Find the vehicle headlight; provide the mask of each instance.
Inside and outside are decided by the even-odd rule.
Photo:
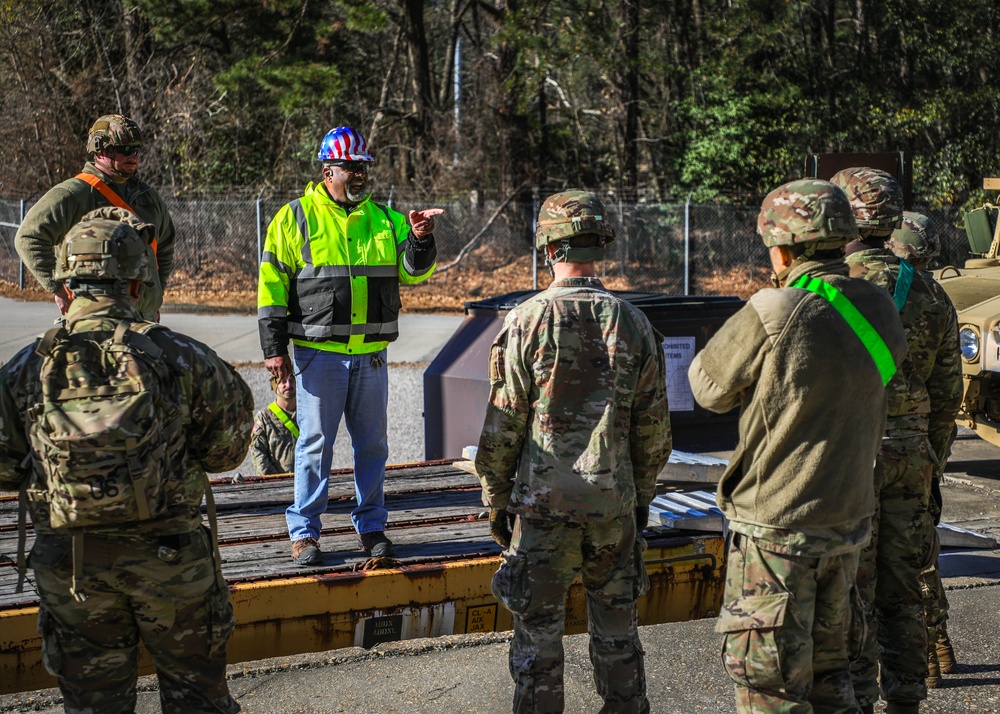
[[[980,339],[978,333],[973,329],[969,327],[965,327],[960,330],[959,336],[960,338],[960,350],[964,359],[971,362],[975,360],[979,356],[980,350]]]

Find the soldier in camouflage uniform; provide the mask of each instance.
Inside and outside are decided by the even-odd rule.
[[[941,547],[936,528],[930,528],[929,537],[932,544],[930,566],[922,571],[920,581],[926,623],[928,630],[928,664],[929,674],[926,680],[927,687],[938,687],[941,682],[941,674],[954,673],[956,665],[953,648],[946,627],[949,606],[938,568],[937,555]],[[940,253],[940,241],[932,221],[925,215],[904,210],[901,227],[895,230],[885,245],[899,258],[908,261],[918,270],[927,270],[931,261]],[[946,462],[947,453],[939,456],[939,461],[934,471],[929,507],[934,527],[940,520],[942,503],[940,481]],[[953,438],[956,430],[953,424],[952,434]]]
[[[641,532],[646,524],[657,475],[666,464],[671,448],[662,338],[638,309],[604,289],[594,269],[614,235],[600,201],[593,194],[572,190],[549,196],[540,210],[536,240],[555,278],[550,287],[512,310],[493,345],[489,365],[491,393],[476,460],[485,505],[490,507],[491,534],[505,549],[501,566],[493,580],[493,593],[515,616],[509,666],[515,685],[513,712],[563,712],[563,663],[564,602],[569,585],[579,574],[587,591],[591,658],[605,712],[648,712],[642,650],[637,631],[636,601],[649,585],[641,555]]]
[[[250,450],[253,463],[258,474],[286,474],[294,472],[295,450],[299,431],[295,418],[295,379],[289,374],[283,381],[272,375],[270,382],[277,398],[266,408],[259,411],[255,416]]]
[[[940,239],[933,223],[929,217],[919,213],[908,211],[903,211],[901,226],[893,231],[886,243],[886,247],[899,258],[906,260],[917,269],[925,271],[929,269],[931,261],[939,255],[941,247]]]
[[[908,336],[908,361],[888,387],[889,411],[875,472],[876,509],[871,542],[862,554],[857,581],[868,624],[868,636],[860,658],[851,665],[856,695],[863,711],[871,711],[880,694],[889,704],[889,711],[901,714],[918,711],[919,702],[926,698],[927,639],[919,577],[931,561],[929,505],[934,474],[947,457],[962,396],[962,378],[956,313],[943,288],[927,274],[894,255],[884,244],[902,219],[902,190],[891,174],[870,168],[858,167],[841,170],[831,180],[848,194],[860,232],[860,240],[844,248],[852,276],[862,277],[886,289],[893,298]]]
[[[765,197],[757,226],[769,251],[779,289],[763,289],[722,326],[692,362],[688,377],[697,402],[720,414],[740,405],[740,441],[718,486],[717,502],[729,520],[732,537],[728,552],[726,591],[716,631],[724,634],[723,663],[735,686],[738,711],[745,713],[856,712],[850,673],[850,653],[861,645],[860,623],[851,618],[851,597],[859,553],[869,539],[874,502],[872,469],[886,415],[885,385],[906,355],[906,337],[892,301],[876,286],[850,278],[839,250],[858,233],[848,200],[841,190],[826,181],[802,180],[783,185]]]
[[[207,346],[157,325],[141,334],[145,353],[157,355],[170,376],[160,396],[177,400],[162,446],[146,458],[162,459],[159,464],[134,463],[140,474],[154,468],[164,489],[155,518],[82,529],[53,526],[66,506],[115,496],[104,470],[82,475],[92,486],[89,496],[49,490],[51,462],[38,462],[42,439],[60,436],[36,433],[41,422],[40,404],[51,404],[38,385],[48,358],[38,354],[44,339],[20,351],[0,372],[0,490],[25,491],[36,537],[28,559],[40,598],[39,622],[45,666],[58,680],[67,712],[134,712],[136,700],[138,642],[142,640],[156,667],[163,712],[239,712],[225,681],[226,644],[234,626],[229,591],[220,573],[216,540],[202,524],[201,503],[206,494],[206,473],[234,469],[243,459],[249,443],[253,395],[238,374]],[[56,266],[56,279],[66,279],[74,297],[67,313],[67,337],[108,345],[121,327],[144,325],[134,304],[141,281],[153,279],[141,233],[150,228],[122,209],[106,208],[88,214],[68,232]],[[89,384],[90,364],[70,364],[65,376],[55,375],[66,384]],[[145,452],[132,451],[131,462]]]
[[[150,281],[141,287],[137,307],[144,319],[155,320],[162,303],[164,291],[172,271],[175,236],[174,226],[165,203],[153,188],[138,178],[139,154],[143,141],[139,127],[129,118],[116,114],[100,116],[89,131],[86,148],[90,158],[80,173],[50,189],[28,211],[15,236],[16,249],[22,260],[44,289],[52,294],[62,314],[66,314],[70,300],[63,285],[52,275],[55,267],[54,249],[63,241],[67,231],[87,213],[97,208],[112,205],[126,208],[150,226],[147,242],[150,246],[150,263],[153,268]]]

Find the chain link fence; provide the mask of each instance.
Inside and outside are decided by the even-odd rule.
[[[757,207],[676,203],[624,203],[607,194],[603,200],[617,235],[599,269],[607,285],[613,289],[674,294],[708,295],[735,294],[745,297],[769,282],[768,252],[756,235]],[[529,191],[511,199],[488,198],[475,191],[441,200],[430,200],[424,195],[392,189],[375,195],[375,199],[403,212],[437,206],[447,210],[437,221],[438,270],[431,282],[410,289],[451,297],[429,304],[444,309],[460,308],[464,301],[544,285],[549,281],[545,269],[532,255],[534,219],[544,193]],[[167,302],[212,302],[213,297],[231,295],[230,303],[253,307],[259,254],[269,222],[281,206],[296,197],[294,193],[293,194],[165,196],[177,231],[174,269]],[[0,281],[36,288],[35,280],[22,267],[14,246],[15,228],[39,196],[23,200],[0,197]],[[922,209],[934,220],[943,241],[939,265],[963,265],[969,251],[960,213],[957,209]]]

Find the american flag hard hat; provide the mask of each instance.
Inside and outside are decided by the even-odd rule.
[[[367,142],[359,132],[350,127],[341,126],[333,129],[324,136],[318,155],[318,161],[356,161],[371,162],[375,160],[368,151]]]

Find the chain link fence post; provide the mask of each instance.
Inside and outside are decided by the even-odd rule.
[[[538,253],[537,242],[532,238],[532,262],[531,266],[532,278],[532,289],[538,291],[538,272],[537,268],[538,262]],[[533,210],[532,227],[533,235],[537,233],[539,209],[539,190],[537,186],[532,189]]]
[[[689,194],[686,200],[684,210],[684,296],[690,296],[690,210],[691,194]]]

